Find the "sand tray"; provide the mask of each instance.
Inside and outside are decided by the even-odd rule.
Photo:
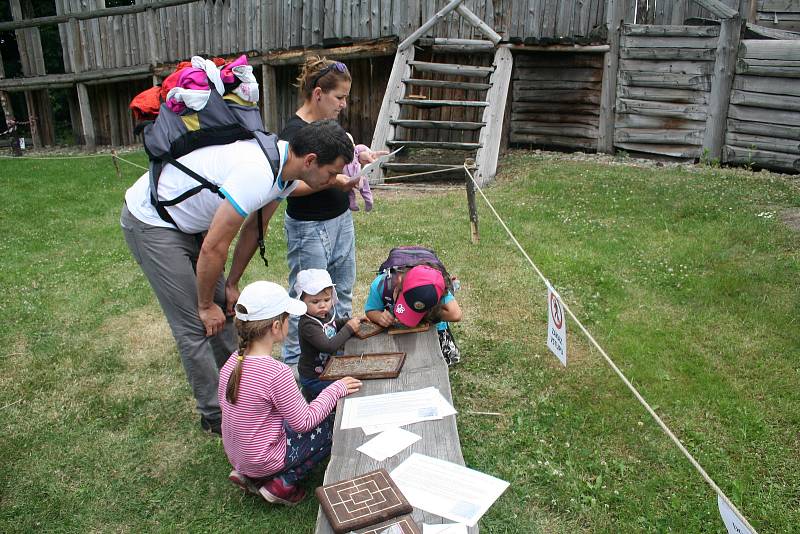
[[[361,323],[359,332],[354,333],[356,334],[354,335],[360,339],[365,339],[371,337],[380,333],[386,329],[376,323],[368,322]]]
[[[411,513],[413,508],[402,494],[385,469],[379,469],[350,479],[316,488],[315,492],[323,511],[335,533],[341,534],[380,523],[398,516]]]
[[[430,323],[421,323],[417,326],[412,328],[405,326],[400,323],[395,323],[389,328],[388,333],[390,335],[397,335],[413,333],[424,332],[428,331],[431,327]]]
[[[336,380],[348,376],[359,379],[371,379],[394,378],[398,376],[403,365],[406,352],[383,352],[381,353],[366,353],[359,355],[346,355],[331,357],[327,363],[323,372],[320,376],[320,380]]]

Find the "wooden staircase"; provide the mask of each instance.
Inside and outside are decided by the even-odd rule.
[[[512,56],[508,47],[498,46],[501,37],[457,0],[452,1],[399,45],[371,145],[373,151],[406,147],[393,162],[389,162],[374,170],[369,177],[371,183],[382,183],[400,175],[400,179],[441,178],[448,169],[451,176],[455,165],[462,165],[466,159],[474,160],[476,165],[475,178],[481,186],[494,178],[502,133],[502,125],[512,68]],[[419,39],[422,35],[452,11],[457,12],[488,39]],[[458,63],[435,60],[443,55],[458,58]],[[420,46],[422,51],[420,55],[430,56],[430,60],[415,59],[415,50]]]

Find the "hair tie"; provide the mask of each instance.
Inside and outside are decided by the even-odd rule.
[[[238,355],[237,357],[237,361],[239,362],[243,362],[245,358],[243,355]]]

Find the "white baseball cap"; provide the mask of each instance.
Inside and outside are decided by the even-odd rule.
[[[304,293],[310,295],[315,295],[327,288],[335,286],[328,272],[323,269],[308,269],[300,271],[297,275],[295,285],[295,292],[299,297]]]
[[[237,302],[236,317],[243,321],[265,320],[276,317],[285,312],[297,316],[305,314],[307,309],[306,304],[299,300],[291,298],[283,287],[275,283],[266,281],[257,281],[246,286],[241,293]],[[239,305],[245,308],[244,313],[239,310]]]

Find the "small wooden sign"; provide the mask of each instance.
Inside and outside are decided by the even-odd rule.
[[[388,335],[396,335],[413,333],[424,332],[430,330],[430,323],[421,323],[415,327],[412,328],[402,325],[402,323],[397,322],[391,326],[388,330]]]
[[[346,355],[331,357],[327,363],[323,372],[319,377],[320,380],[337,380],[348,376],[359,379],[371,379],[394,378],[398,376],[403,365],[406,352],[386,352],[384,353],[366,353],[359,355]]]
[[[385,469],[380,469],[350,479],[316,488],[315,492],[323,511],[335,533],[344,534],[352,530],[371,526],[398,516],[411,513],[413,508],[402,494]]]
[[[373,336],[383,332],[385,328],[375,323],[369,322],[363,322],[360,326],[359,332],[354,335],[360,339],[365,339]]]

